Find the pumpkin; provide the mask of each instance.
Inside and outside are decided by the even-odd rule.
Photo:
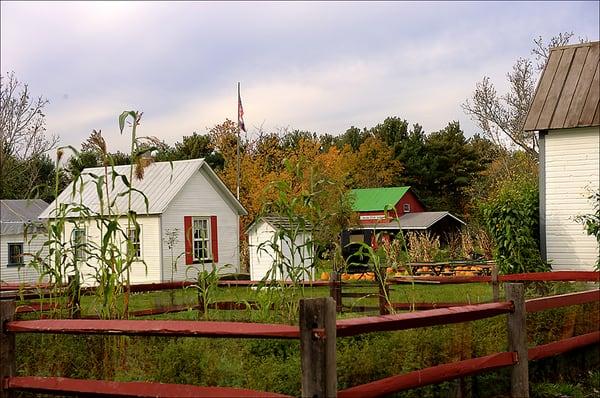
[[[320,277],[321,280],[324,281],[329,281],[330,279],[330,274],[327,272],[322,272],[321,276]]]
[[[346,273],[344,273],[341,275],[341,279],[344,281],[350,280],[350,275]]]

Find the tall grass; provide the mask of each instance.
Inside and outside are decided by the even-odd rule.
[[[88,141],[99,155],[102,163],[101,172],[83,171],[75,176],[68,191],[59,199],[59,181],[65,170],[62,159],[67,149],[76,158],[80,156],[78,151],[72,147],[59,148],[56,155],[54,190],[56,199],[50,217],[47,221],[47,237],[41,248],[32,257],[30,264],[38,271],[41,280],[47,280],[52,286],[48,301],[60,308],[71,303],[71,315],[79,311],[77,306],[83,285],[95,286],[96,313],[102,318],[126,318],[128,313],[130,270],[135,261],[146,267],[145,261],[136,259],[134,245],[129,238],[129,231],[133,229],[139,236],[140,227],[136,210],[132,208],[132,197],[137,194],[143,199],[147,213],[149,205],[146,195],[134,187],[134,167],[136,179],[142,180],[144,168],[150,164],[147,154],[156,149],[136,136],[136,130],[141,118],[141,113],[127,110],[119,118],[119,126],[122,134],[128,117],[132,119],[131,145],[129,173],[120,173],[116,167],[100,131],[94,131]],[[83,198],[84,190],[90,186],[94,187],[95,197],[91,201]],[[118,209],[117,199],[127,196],[127,209]],[[80,239],[78,234],[66,235],[67,231],[84,230],[85,239]],[[54,316],[65,315],[59,310]]]

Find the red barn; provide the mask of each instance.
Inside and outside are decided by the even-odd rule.
[[[425,211],[425,207],[408,186],[402,187],[377,188],[357,189],[351,190],[354,197],[353,209],[359,213],[359,217],[361,224],[371,224],[375,221],[388,221],[402,216],[407,213],[416,213]]]

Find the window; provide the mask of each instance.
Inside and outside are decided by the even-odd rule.
[[[17,266],[23,264],[23,243],[8,243],[8,261],[7,265],[12,266]]]
[[[128,244],[128,250],[132,247],[134,257],[138,259],[141,258],[141,242],[140,238],[141,232],[141,225],[137,229],[134,227],[128,229],[128,239],[131,243],[131,245]]]
[[[193,218],[193,258],[194,262],[203,262],[211,260],[210,251],[211,244],[210,241],[210,226],[208,218]]]
[[[410,204],[409,203],[405,203],[404,205],[403,203],[403,212],[405,213],[409,213],[411,211],[410,206]]]
[[[75,261],[82,261],[86,260],[86,233],[85,228],[76,228],[72,230],[71,239],[71,244],[72,244]]]

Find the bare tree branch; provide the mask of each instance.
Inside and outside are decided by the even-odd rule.
[[[538,152],[538,139],[535,132],[527,132],[522,129],[534,95],[537,78],[540,71],[544,68],[550,53],[551,48],[568,44],[574,33],[570,32],[564,32],[552,37],[546,45],[541,36],[534,40],[534,47],[531,53],[539,64],[534,68],[532,60],[524,58],[518,58],[512,69],[507,75],[509,86],[507,94],[499,95],[489,77],[485,77],[477,83],[471,98],[466,100],[462,105],[464,112],[470,116],[487,137],[497,144],[509,149],[516,146],[537,158]],[[579,41],[586,41],[581,37]]]

